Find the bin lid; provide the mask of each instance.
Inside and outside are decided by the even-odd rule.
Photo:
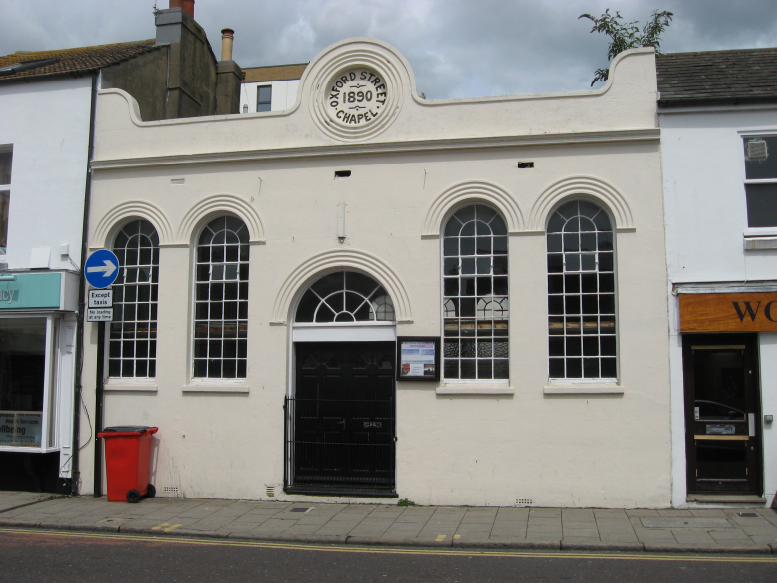
[[[108,427],[103,430],[102,433],[133,433],[142,434],[151,429],[156,427],[140,426],[116,426],[114,427]]]

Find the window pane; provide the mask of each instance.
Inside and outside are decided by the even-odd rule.
[[[754,179],[777,178],[777,136],[767,136],[763,137],[743,137],[746,179]]]
[[[777,184],[749,184],[745,186],[746,192],[748,223],[748,227],[772,227],[777,226]]]
[[[245,225],[240,219],[232,216],[225,216],[213,220],[204,228],[198,243],[195,291],[195,314],[192,374],[194,378],[233,378],[244,377],[245,368],[238,368],[237,360],[239,348],[237,336],[247,332],[248,256],[243,249],[247,249],[248,235]],[[312,321],[311,307],[304,296],[299,308]]]
[[[136,343],[135,339],[148,339],[151,332],[156,330],[158,288],[158,237],[154,225],[145,220],[134,220],[124,226],[116,236],[113,248],[123,268],[113,286],[114,296],[114,319],[107,339],[108,345],[109,377],[148,377],[154,375],[155,369],[152,364],[156,357],[156,346],[146,341]]]
[[[471,205],[457,211],[448,221],[443,231],[443,302],[445,350],[444,378],[449,380],[462,379],[507,379],[509,375],[507,314],[509,310],[508,293],[508,241],[505,223],[496,210],[480,205]]]
[[[553,213],[548,222],[547,247],[548,256],[549,378],[613,378],[616,367],[615,306],[615,288],[613,234],[608,214],[597,205],[588,201],[569,201]]]

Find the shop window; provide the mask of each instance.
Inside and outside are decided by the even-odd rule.
[[[244,221],[232,216],[224,216],[207,223],[200,236],[196,250],[193,360],[193,377],[200,379],[226,379],[245,378],[247,369],[248,288],[249,270],[249,234]]]
[[[616,301],[614,243],[612,225],[607,213],[596,204],[583,200],[573,200],[562,205],[551,215],[547,229],[548,303],[549,327],[549,378],[554,379],[584,379],[615,380],[617,375]]]
[[[748,136],[743,139],[744,147],[745,171],[745,186],[748,224],[748,228],[777,228],[777,136],[764,136],[760,137]]]
[[[446,223],[443,240],[443,319],[444,327],[443,372],[445,380],[505,380],[509,378],[508,324],[509,310],[508,285],[508,241],[506,224],[498,212],[484,205],[471,205],[457,211]]]
[[[271,111],[272,89],[272,85],[263,85],[261,86],[257,86],[257,112],[264,112]]]
[[[151,223],[145,220],[135,220],[124,226],[115,239],[113,249],[122,268],[113,286],[114,319],[110,324],[108,359],[108,374],[110,378],[153,378],[156,374],[157,314],[158,298],[159,244],[157,231]]]
[[[314,323],[381,321],[395,321],[395,314],[392,301],[384,287],[370,277],[357,272],[337,272],[325,276],[314,283],[301,298],[296,312],[295,321],[299,323]]]
[[[12,162],[13,154],[11,149],[7,147],[0,147],[0,255],[6,254],[7,243],[8,223]]]
[[[47,348],[47,318],[5,318],[0,321],[0,447],[37,447],[46,446],[42,441],[43,426],[46,407],[46,386],[45,371]]]

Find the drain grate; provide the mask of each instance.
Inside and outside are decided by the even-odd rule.
[[[749,512],[741,512],[736,514],[739,516],[742,517],[758,517],[758,515],[757,513]]]
[[[297,508],[293,508],[292,507],[291,512],[296,512],[303,513],[308,511],[310,509],[306,507],[299,507]]]

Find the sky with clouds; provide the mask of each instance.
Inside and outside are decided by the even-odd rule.
[[[675,19],[662,36],[661,52],[703,51],[777,46],[777,0],[280,0],[195,0],[195,19],[205,30],[217,56],[220,52],[220,29],[228,27],[235,30],[234,58],[242,67],[308,62],[327,46],[349,37],[373,37],[390,43],[406,56],[415,74],[418,90],[431,99],[575,90],[588,88],[597,68],[607,66],[607,36],[590,33],[592,22],[577,19],[584,11],[599,16],[605,9],[618,10],[628,20],[646,21],[654,9],[672,11]],[[0,56],[20,51],[49,50],[154,38],[155,34],[153,7],[168,8],[167,0],[0,0]]]

